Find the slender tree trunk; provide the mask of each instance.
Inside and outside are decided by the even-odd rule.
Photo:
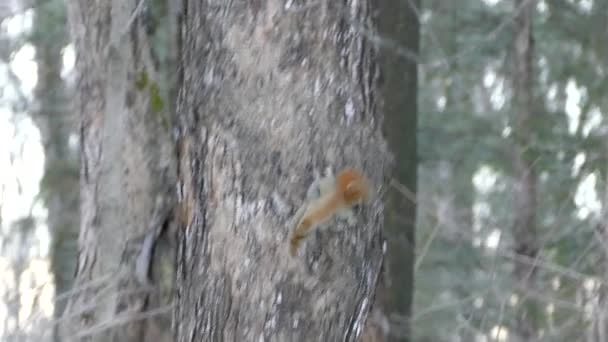
[[[178,131],[180,218],[175,322],[176,341],[355,341],[360,334],[370,307],[382,258],[382,196],[387,158],[385,143],[381,133],[382,116],[376,111],[376,78],[373,49],[358,30],[370,25],[370,1],[321,1],[303,5],[299,2],[186,0],[181,31],[183,36],[183,81],[178,101]],[[307,188],[316,172],[321,173],[328,168],[334,171],[344,167],[357,167],[368,175],[373,185],[373,198],[356,210],[357,223],[352,225],[335,219],[328,222],[328,228],[309,234],[296,257],[289,256],[289,237],[294,225],[292,218],[304,199]]]
[[[602,171],[604,182],[604,190],[601,219],[598,228],[602,249],[603,263],[603,280],[599,285],[599,302],[593,317],[593,321],[587,340],[593,342],[608,341],[608,163],[604,164],[603,173]],[[605,38],[608,37],[608,22],[604,19],[604,30],[597,38],[597,43],[598,55],[602,57],[604,68],[608,68],[608,43]],[[604,115],[602,132],[604,141],[603,150],[603,154],[604,160],[608,160],[608,121]],[[608,11],[608,4],[604,2],[600,2],[594,5],[594,11]],[[601,110],[605,113],[608,108],[608,105]],[[602,12],[598,12],[595,16],[601,17]],[[598,17],[592,20],[600,22]]]
[[[170,304],[173,273],[171,252],[166,255],[167,260],[159,260],[157,250],[169,225],[175,188],[174,153],[169,135],[171,107],[162,96],[156,75],[157,67],[153,62],[149,40],[147,7],[137,0],[117,0],[92,2],[73,0],[68,2],[68,15],[78,57],[76,65],[78,76],[75,108],[80,116],[81,159],[80,176],[81,203],[81,222],[79,240],[79,254],[74,294],[66,310],[64,340],[89,337],[93,341],[170,341]]]
[[[606,341],[608,338],[608,288],[607,284],[608,276],[608,187],[605,186],[602,207],[602,218],[598,227],[600,242],[602,247],[603,267],[604,276],[603,280],[599,285],[599,302],[593,317],[593,324],[587,337],[587,341],[594,342]],[[608,157],[608,140],[605,144],[603,153],[605,157]],[[605,181],[608,180],[608,172],[604,172],[605,176],[604,177]]]
[[[33,119],[39,129],[45,156],[44,175],[41,184],[41,193],[48,211],[47,222],[51,238],[50,258],[56,297],[53,318],[58,319],[63,312],[66,301],[58,296],[66,293],[72,286],[76,262],[78,227],[79,222],[78,209],[79,190],[78,175],[78,152],[69,146],[69,138],[76,133],[76,120],[68,105],[65,83],[61,77],[63,64],[62,51],[67,43],[68,34],[65,19],[65,7],[61,1],[51,1],[42,6],[36,7],[32,33],[32,43],[35,48],[38,79],[34,93],[34,102]],[[55,341],[60,340],[55,332]]]
[[[384,81],[381,90],[385,115],[385,129],[391,149],[395,152],[396,164],[391,177],[400,185],[389,188],[386,215],[385,235],[387,244],[387,253],[384,265],[382,293],[379,294],[378,303],[389,323],[388,341],[411,341],[410,319],[414,288],[415,236],[416,213],[417,169],[418,165],[417,150],[417,92],[418,86],[417,61],[419,49],[420,29],[419,17],[420,9],[420,0],[405,1],[399,0],[379,2],[379,40],[391,43],[384,44],[381,53],[381,64]]]
[[[515,213],[513,230],[515,245],[515,251],[521,258],[517,260],[527,260],[528,262],[516,261],[514,274],[519,290],[519,309],[516,319],[515,333],[521,341],[535,341],[538,333],[538,325],[536,321],[538,316],[537,305],[528,296],[528,291],[533,290],[536,270],[533,262],[538,253],[538,245],[536,227],[537,197],[537,177],[534,165],[533,142],[533,117],[534,113],[533,84],[533,51],[532,18],[535,1],[514,0],[515,19],[514,64],[513,83],[513,106],[514,114],[513,131],[514,136],[513,163],[515,171],[514,213]]]

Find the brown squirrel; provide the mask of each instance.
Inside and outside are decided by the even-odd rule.
[[[301,242],[308,234],[322,223],[332,218],[334,214],[344,215],[349,219],[353,218],[351,209],[354,205],[368,197],[370,188],[367,180],[363,174],[355,169],[348,168],[339,172],[334,180],[333,177],[325,178],[319,185],[320,195],[316,200],[308,201],[305,212],[299,221],[290,239],[290,255],[295,256]]]

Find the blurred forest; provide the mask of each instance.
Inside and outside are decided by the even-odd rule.
[[[414,10],[420,22],[420,54],[415,54],[380,34],[369,36],[370,40],[418,64],[418,166],[417,192],[412,199],[405,189],[401,194],[417,204],[416,239],[411,334],[396,341],[608,341],[608,198],[608,80],[608,0],[423,0]],[[79,148],[78,116],[68,102],[74,93],[74,48],[70,41],[64,0],[10,1],[0,7],[0,341],[57,341],[55,327],[71,294],[76,262],[79,219]],[[171,39],[159,33],[151,40],[162,62],[174,58],[166,45]],[[151,22],[164,24],[164,15],[153,6],[146,14]],[[161,84],[162,97],[173,98],[170,88]]]

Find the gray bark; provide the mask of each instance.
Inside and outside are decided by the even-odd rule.
[[[534,262],[526,262],[536,258],[539,250],[536,228],[537,196],[537,177],[534,165],[533,142],[533,117],[534,113],[533,82],[533,52],[532,17],[535,1],[515,0],[514,5],[515,16],[514,69],[512,82],[513,86],[513,96],[512,107],[514,111],[513,131],[514,135],[513,162],[515,173],[514,213],[515,213],[513,230],[515,247],[515,251],[522,261],[516,261],[514,272],[521,303],[516,319],[515,334],[520,341],[536,341],[538,331],[537,316],[537,303],[527,297],[527,292],[533,289],[536,270]]]
[[[177,341],[355,341],[360,335],[371,303],[382,258],[382,196],[388,156],[381,132],[382,117],[376,109],[376,72],[372,47],[359,31],[371,23],[370,1],[312,2],[190,0],[185,3],[181,30],[183,39],[182,82],[178,103],[179,202],[179,240],[174,327]],[[296,259],[288,254],[288,239],[293,226],[292,217],[303,200],[314,173],[330,168],[335,171],[347,166],[361,168],[374,184],[373,199],[355,211],[359,222],[352,227],[338,220],[331,221],[328,228],[309,235]]]
[[[142,2],[120,0],[93,2],[73,0],[68,2],[68,16],[78,57],[76,65],[78,76],[75,108],[80,117],[81,158],[80,179],[81,201],[81,218],[78,262],[74,293],[66,309],[64,339],[90,338],[94,341],[170,341],[169,317],[173,274],[171,249],[159,260],[158,246],[168,233],[174,190],[174,153],[169,135],[170,107],[161,95],[156,74],[157,67],[153,63]]]

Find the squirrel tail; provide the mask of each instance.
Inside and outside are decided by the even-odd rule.
[[[290,252],[291,256],[295,256],[297,252],[299,246],[301,242],[306,236],[312,224],[312,220],[309,218],[304,218],[300,223],[294,232],[291,238],[290,243]]]

